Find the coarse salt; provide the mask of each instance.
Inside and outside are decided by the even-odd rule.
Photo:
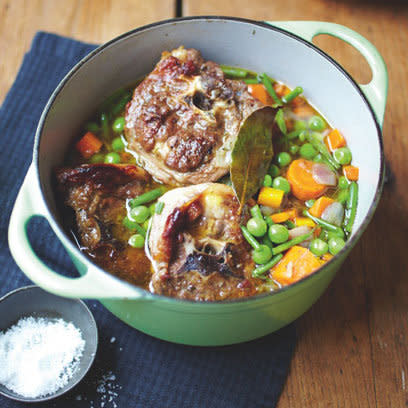
[[[52,394],[67,384],[77,369],[84,349],[85,343],[80,330],[73,325],[60,318],[56,319],[44,318],[26,317],[21,319],[4,333],[0,331],[0,383],[21,396],[29,398],[37,398]]]

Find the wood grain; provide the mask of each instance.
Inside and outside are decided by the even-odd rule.
[[[205,1],[183,0],[183,15],[231,15],[262,20],[325,20],[343,24],[358,31],[375,44],[384,57],[388,66],[390,79],[389,96],[384,125],[384,143],[391,181],[386,185],[381,203],[371,224],[328,290],[315,306],[298,321],[299,341],[288,379],[277,408],[318,407],[408,407],[408,267],[404,256],[407,252],[408,236],[408,189],[405,184],[408,177],[408,139],[405,126],[408,109],[408,47],[408,3],[391,1],[336,0],[265,0]],[[359,54],[341,41],[322,36],[317,38],[317,44],[334,57],[360,82],[368,82],[371,76],[368,66]]]
[[[102,43],[126,31],[151,22],[173,17],[175,12],[175,5],[173,0],[121,0],[120,2],[111,0],[62,0],[0,0],[0,103],[2,102],[15,77],[25,52],[29,49],[31,41],[36,31],[41,30],[58,33],[91,43]]]

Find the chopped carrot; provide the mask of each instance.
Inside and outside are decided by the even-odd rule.
[[[343,167],[343,172],[346,178],[350,181],[357,181],[359,178],[359,168],[351,165],[346,165],[344,166]]]
[[[296,226],[306,226],[312,228],[313,228],[316,226],[315,222],[311,219],[307,217],[297,217],[296,216],[295,221]]]
[[[274,223],[282,223],[290,219],[294,219],[296,217],[297,213],[296,209],[291,209],[293,210],[289,210],[278,213],[272,214],[270,217]]]
[[[311,208],[310,207],[309,213],[315,217],[320,218],[324,210],[331,204],[335,201],[331,198],[326,196],[323,196],[316,200],[316,201]]]
[[[76,144],[75,146],[76,148],[84,158],[88,159],[100,150],[103,144],[103,142],[98,139],[92,132],[87,132]]]
[[[282,285],[289,285],[301,279],[310,274],[321,266],[322,262],[318,258],[313,255],[311,251],[306,248],[299,246],[294,246],[289,249],[279,263],[273,267],[270,273],[271,277]]]
[[[333,129],[327,136],[324,140],[327,147],[328,147],[329,151],[333,151],[338,148],[346,146],[346,142],[344,138],[338,129]]]
[[[264,205],[267,206],[274,208],[279,208],[281,205],[283,199],[284,193],[284,191],[270,187],[262,187],[258,196],[258,204]]]
[[[249,84],[248,86],[248,90],[250,94],[261,102],[266,105],[271,105],[274,103],[271,97],[263,84]]]
[[[292,161],[290,165],[286,174],[286,177],[290,183],[292,192],[296,198],[304,201],[317,198],[323,194],[326,189],[326,185],[320,184],[315,181],[313,177],[312,170],[314,163],[310,161],[303,159],[299,159]]]

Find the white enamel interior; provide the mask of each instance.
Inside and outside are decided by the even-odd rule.
[[[301,85],[307,98],[324,116],[334,126],[340,129],[345,136],[353,154],[353,163],[360,168],[359,199],[357,216],[354,227],[354,233],[363,221],[374,198],[380,177],[381,154],[376,125],[370,110],[353,84],[338,68],[325,57],[304,43],[286,34],[246,22],[202,18],[204,19],[173,22],[156,25],[128,35],[107,46],[81,66],[68,80],[57,95],[46,117],[40,140],[39,153],[39,166],[41,183],[47,201],[54,216],[58,219],[52,187],[53,169],[61,164],[70,143],[78,136],[78,128],[93,112],[96,106],[106,97],[118,88],[127,85],[151,70],[160,57],[161,52],[182,45],[199,49],[205,58],[221,63],[245,67],[258,72],[265,72],[292,87]]]

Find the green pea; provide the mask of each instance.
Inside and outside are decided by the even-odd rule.
[[[317,256],[321,256],[328,252],[328,244],[324,241],[322,239],[316,238],[310,243],[310,248],[309,248],[312,253]]]
[[[346,177],[344,176],[340,176],[338,180],[338,187],[341,189],[347,189],[349,185],[349,183]]]
[[[306,131],[303,131],[299,134],[298,139],[299,137],[299,141],[303,143],[306,139],[307,133]]]
[[[315,203],[316,200],[312,199],[305,201],[305,204],[307,208],[311,208]]]
[[[105,155],[101,153],[95,153],[90,159],[90,163],[95,164],[99,163],[103,163],[105,158]]]
[[[118,138],[113,139],[112,144],[112,149],[117,152],[122,151],[124,150],[125,146],[125,145],[121,137],[116,137]]]
[[[135,248],[143,248],[145,242],[145,238],[142,235],[138,234],[134,234],[129,238],[128,243],[131,246]]]
[[[272,185],[272,177],[268,174],[267,173],[264,177],[263,186],[267,187],[271,187]]]
[[[306,130],[307,126],[306,122],[301,120],[296,120],[294,123],[294,129],[297,130]]]
[[[316,131],[321,131],[325,129],[326,127],[326,122],[319,116],[312,116],[309,120],[308,124],[311,130]]]
[[[140,205],[130,210],[130,218],[136,222],[138,223],[142,223],[150,216],[150,212],[148,208],[146,206]]]
[[[291,156],[286,152],[282,152],[277,155],[277,162],[278,164],[281,168],[287,166],[291,161]]]
[[[289,233],[288,229],[284,226],[279,224],[274,224],[269,227],[268,235],[270,240],[274,243],[277,244],[283,243],[289,239]]]
[[[117,117],[113,123],[112,128],[115,133],[122,133],[124,129],[125,123],[125,118],[123,117]]]
[[[269,171],[270,175],[273,177],[275,177],[279,175],[280,174],[280,170],[279,170],[278,166],[274,165],[276,164],[271,164]]]
[[[345,245],[345,241],[342,238],[335,236],[331,238],[330,238],[328,242],[328,244],[329,252],[333,255],[335,255],[341,251]]]
[[[267,245],[263,244],[258,247],[258,248],[253,250],[252,253],[252,257],[253,259],[256,264],[264,264],[268,262],[272,257],[272,251],[270,247]]]
[[[333,154],[334,158],[338,163],[342,165],[346,165],[350,163],[352,159],[352,155],[350,149],[347,147],[343,147],[341,148],[334,150]]]
[[[266,234],[267,229],[267,225],[265,221],[263,219],[259,218],[252,218],[248,220],[247,225],[246,225],[248,230],[253,236],[257,237],[261,237]]]
[[[288,181],[288,180],[281,176],[278,176],[273,180],[272,187],[276,189],[284,191],[287,195],[289,193],[291,189],[290,184]]]
[[[112,153],[108,153],[105,157],[104,162],[110,164],[115,164],[120,163],[120,156],[119,154],[115,152],[110,152]]]
[[[295,155],[299,150],[299,146],[294,144],[292,144],[289,148],[289,150],[290,154]]]
[[[311,143],[305,143],[300,147],[300,151],[299,152],[301,156],[302,157],[309,160],[313,159],[317,154],[318,153]]]

